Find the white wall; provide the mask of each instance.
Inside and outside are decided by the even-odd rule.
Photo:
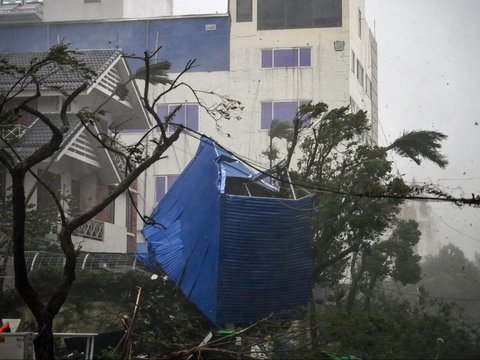
[[[104,240],[102,241],[87,239],[75,236],[71,237],[74,243],[76,248],[81,247],[82,251],[93,252],[102,252],[125,253],[127,252],[127,239],[125,227],[120,226],[113,224],[108,223],[104,223]]]
[[[127,18],[152,17],[165,16],[169,16],[173,15],[173,0],[160,0],[144,1],[140,2],[140,4],[138,0],[124,0],[124,17]]]
[[[98,2],[87,2],[84,0],[45,0],[43,9],[44,17],[44,21],[48,22],[61,21],[88,20],[134,18],[142,18],[151,17],[168,16],[173,14],[173,5],[172,0],[142,0],[139,4],[139,0],[98,0]]]

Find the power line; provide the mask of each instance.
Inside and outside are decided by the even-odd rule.
[[[236,153],[220,144],[209,136],[200,133],[194,130],[181,125],[174,124],[174,125],[183,127],[188,130],[187,134],[190,132],[198,136],[204,136],[214,142],[220,147],[255,170],[263,174],[284,184],[296,186],[319,192],[336,194],[339,195],[370,198],[382,198],[387,199],[410,200],[426,201],[447,202],[480,206],[480,197],[470,199],[449,197],[414,196],[404,195],[403,196],[388,194],[373,194],[365,192],[359,193],[332,188],[315,186],[304,183],[293,182],[273,175],[253,164],[250,160],[243,156]],[[195,136],[191,134],[189,136]]]
[[[438,218],[442,223],[451,229],[464,236],[470,239],[475,241],[480,242],[480,239],[476,238],[461,231],[452,226],[446,222],[437,214],[432,210],[431,209],[432,214]]]

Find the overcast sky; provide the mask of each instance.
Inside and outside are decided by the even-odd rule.
[[[438,184],[445,190],[468,196],[473,192],[480,193],[480,20],[480,0],[366,0],[366,18],[378,41],[379,87],[379,114],[381,125],[379,139],[381,144],[390,143],[405,130],[421,129],[441,131],[449,136],[443,149],[450,162],[446,170],[441,170],[425,162],[420,168],[411,162],[395,158],[395,163],[405,180],[409,181],[414,177],[419,182]],[[439,231],[443,242],[452,242],[461,246],[472,256],[474,251],[480,252],[480,209],[469,209],[457,210],[450,205],[433,204],[434,214],[442,227]],[[227,0],[211,0],[207,1],[175,0],[175,10],[176,14],[227,12]]]

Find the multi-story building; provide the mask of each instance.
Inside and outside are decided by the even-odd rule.
[[[64,208],[70,213],[80,213],[93,207],[109,194],[111,188],[120,182],[124,176],[125,160],[101,146],[96,137],[108,133],[110,129],[124,123],[126,127],[149,129],[151,125],[143,109],[137,88],[131,83],[127,84],[128,95],[121,99],[110,95],[117,82],[126,82],[130,75],[125,61],[120,51],[114,50],[85,50],[76,56],[97,73],[90,85],[76,97],[67,110],[70,124],[59,150],[50,158],[33,167],[32,171],[48,188],[39,183],[32,174],[26,174],[25,187],[29,202],[35,206],[37,211],[46,212],[57,207],[49,192],[53,191]],[[137,217],[131,201],[136,201],[137,189],[132,185],[132,197],[127,192],[121,195],[94,218],[76,230],[73,237],[74,244],[84,251],[109,252],[134,252],[136,247]],[[16,123],[0,125],[1,149],[9,152],[12,147],[19,159],[26,159],[51,139],[51,131],[44,121],[24,112]],[[63,123],[59,114],[66,95],[81,86],[85,80],[69,68],[52,68],[52,72],[41,80],[40,90],[43,95],[27,105],[46,115],[56,127]],[[18,86],[17,77],[4,75],[0,79],[0,92],[9,93],[12,89],[16,96],[3,106],[14,108],[37,92],[34,83]],[[85,107],[94,110],[100,103],[105,115],[90,125],[88,131],[75,114]],[[39,53],[0,54],[10,65],[27,67],[34,58],[40,59],[43,54]],[[0,163],[0,200],[3,201],[11,184],[11,180],[5,168]]]
[[[333,107],[349,105],[352,111],[362,109],[367,111],[372,127],[371,133],[364,135],[365,141],[376,142],[378,118],[377,101],[377,48],[375,39],[364,17],[364,0],[229,0],[229,13],[191,16],[170,16],[171,2],[164,2],[165,8],[152,13],[127,11],[130,1],[121,1],[123,12],[91,16],[84,10],[66,15],[59,9],[70,4],[86,9],[90,6],[102,6],[109,1],[55,0],[44,1],[42,15],[30,20],[8,15],[0,8],[0,37],[9,40],[0,42],[0,52],[43,51],[61,41],[70,43],[74,47],[90,49],[109,48],[120,48],[127,54],[142,55],[145,50],[151,51],[163,46],[154,60],[168,59],[172,64],[172,78],[181,72],[186,62],[195,58],[195,66],[182,79],[193,88],[201,91],[197,93],[205,107],[215,106],[221,99],[211,92],[239,100],[244,110],[238,110],[230,120],[213,119],[188,87],[181,87],[163,98],[157,109],[159,115],[165,115],[179,104],[184,105],[174,119],[200,133],[209,135],[228,148],[245,157],[267,166],[269,160],[262,154],[268,146],[268,130],[272,119],[291,121],[299,105],[306,102],[324,102]],[[168,158],[159,162],[139,183],[139,193],[144,201],[139,208],[148,215],[195,153],[198,139],[183,134],[168,153]],[[140,138],[144,130],[129,129],[122,134],[128,142]],[[130,60],[129,65],[134,69],[142,64]],[[142,1],[143,9],[147,9],[153,1]],[[154,94],[159,94],[163,87],[157,86]]]

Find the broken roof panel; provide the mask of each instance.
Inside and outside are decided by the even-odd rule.
[[[272,197],[272,187],[261,182],[253,182],[254,175],[247,166],[210,139],[203,137],[194,158],[162,200],[151,216],[156,224],[145,226],[143,232],[148,244],[148,260],[157,263],[195,305],[215,324],[231,322],[252,322],[274,313],[283,313],[295,310],[307,304],[311,266],[310,242],[311,238],[309,223],[313,205],[313,197],[308,196],[298,200]],[[232,179],[243,185],[248,195],[254,189],[265,196],[238,195],[239,186],[233,186],[234,194],[229,190],[229,183]]]

